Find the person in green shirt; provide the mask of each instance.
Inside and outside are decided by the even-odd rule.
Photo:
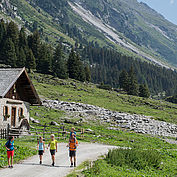
[[[51,140],[49,142],[47,150],[50,146],[50,151],[52,158],[52,166],[56,165],[55,164],[55,154],[57,151],[57,140],[55,140],[55,138],[54,134],[51,134]]]

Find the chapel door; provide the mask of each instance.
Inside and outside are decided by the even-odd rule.
[[[11,126],[15,127],[16,125],[16,107],[12,107],[11,118]]]

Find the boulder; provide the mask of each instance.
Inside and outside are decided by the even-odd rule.
[[[59,125],[57,122],[53,121],[52,122],[51,120],[50,125],[60,126]]]

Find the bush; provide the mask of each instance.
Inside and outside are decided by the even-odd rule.
[[[107,156],[106,157],[107,162],[114,165],[119,166],[128,166],[132,168],[134,168],[138,170],[145,169],[148,167],[157,168],[160,166],[161,161],[161,157],[160,153],[156,150],[148,150],[130,149],[113,149],[115,150],[110,150]]]
[[[106,90],[112,90],[112,87],[109,85],[107,85],[102,83],[96,87],[98,87],[98,88]]]

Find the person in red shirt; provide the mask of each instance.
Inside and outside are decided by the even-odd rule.
[[[73,167],[73,158],[74,160],[74,167],[76,167],[76,149],[78,145],[78,142],[74,133],[72,133],[72,135],[69,140],[69,146],[68,144],[69,148],[69,154],[71,165],[70,167]]]

